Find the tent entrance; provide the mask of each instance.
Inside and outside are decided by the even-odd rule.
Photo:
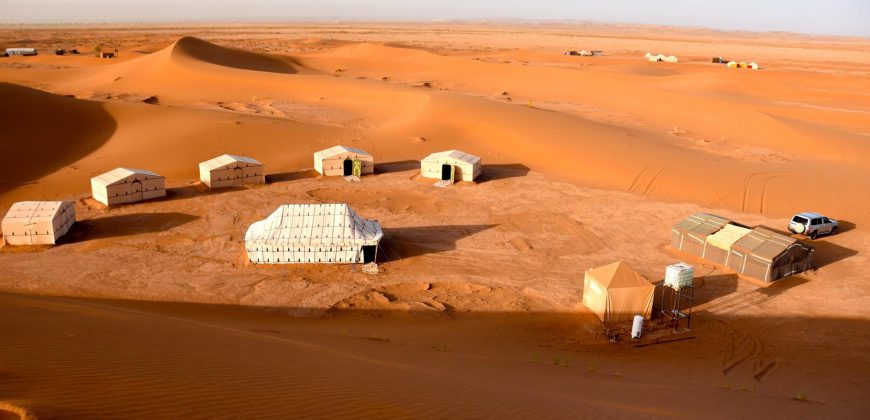
[[[137,180],[131,183],[130,188],[130,200],[137,201],[142,200],[142,190],[143,190],[141,182]]]
[[[375,262],[377,247],[376,245],[364,245],[362,248],[363,263],[370,263]]]
[[[243,170],[240,168],[235,168],[233,171],[233,186],[242,186],[243,184]]]
[[[353,162],[352,160],[348,158],[343,161],[343,176],[352,176],[353,174]]]
[[[441,176],[441,180],[455,182],[455,177],[456,169],[454,165],[442,164]]]

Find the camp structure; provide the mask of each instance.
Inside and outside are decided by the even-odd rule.
[[[591,310],[605,323],[631,321],[635,315],[642,315],[646,320],[650,318],[652,310],[655,286],[623,262],[619,261],[611,264],[586,271],[584,278],[583,304]]]
[[[261,184],[265,183],[265,166],[254,158],[225,154],[199,164],[200,180],[210,188],[233,187],[255,184]]]
[[[116,52],[108,51],[103,51],[99,52],[99,57],[102,58],[115,58],[117,54]]]
[[[812,269],[812,264],[814,253],[814,248],[806,245],[794,238],[777,233],[762,227],[757,227],[743,236],[732,245],[728,262],[728,266],[741,274],[761,280],[765,282],[770,282],[804,272]]]
[[[337,146],[314,153],[314,166],[316,171],[325,176],[360,176],[374,173],[374,160],[372,156],[364,151],[355,148],[343,146]]]
[[[568,50],[564,52],[564,55],[573,56],[577,56],[581,53],[575,50]]]
[[[481,174],[482,166],[480,158],[476,156],[457,150],[451,150],[430,154],[421,161],[421,173],[423,177],[453,182],[464,181],[471,182]]]
[[[725,65],[729,68],[738,68],[738,63],[734,61],[730,61]]]
[[[281,206],[265,219],[254,223],[249,227],[245,235],[245,245],[248,256],[251,262],[263,264],[323,263],[375,263],[378,245],[383,235],[379,222],[361,218],[346,204],[287,204]]]
[[[718,56],[712,58],[712,63],[717,64],[722,64],[727,63],[728,60],[727,60],[720,56]]]
[[[758,63],[752,62],[748,64],[748,68],[755,70],[757,70],[759,67]]]
[[[75,222],[75,203],[71,201],[27,201],[14,203],[0,223],[4,243],[10,245],[39,245],[56,244],[59,238],[66,234]]]
[[[707,237],[719,231],[731,221],[715,215],[704,213],[696,213],[679,222],[672,227],[671,244],[672,248],[686,252],[690,254],[703,257],[705,250]]]
[[[733,224],[726,224],[718,231],[706,237],[703,251],[701,257],[721,265],[728,265],[732,245],[752,230]]]
[[[164,197],[166,194],[164,177],[150,171],[139,169],[131,169],[120,167],[91,179],[92,194],[94,199],[108,206],[119,204],[131,203],[154,198]]]
[[[4,51],[11,56],[15,55],[26,56],[34,56],[38,54],[37,50],[34,48],[8,48]]]
[[[676,63],[678,62],[678,58],[675,56],[663,56],[659,61],[669,62],[672,63]]]

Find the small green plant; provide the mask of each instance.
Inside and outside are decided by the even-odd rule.
[[[564,367],[568,367],[568,361],[560,356],[558,356],[558,355],[554,357],[553,364],[556,366]]]
[[[445,344],[439,344],[432,347],[437,351],[442,352],[447,352],[448,350],[448,346]]]
[[[529,100],[526,105],[529,108],[535,108],[532,102]]]
[[[540,355],[537,353],[533,353],[532,357],[532,361],[536,363],[539,363],[541,360]]]
[[[808,399],[806,393],[803,391],[799,391],[796,396],[795,399],[799,401],[808,401]]]
[[[622,376],[620,371],[618,369],[616,372],[615,370],[614,376],[620,377]]]
[[[597,368],[595,364],[591,363],[587,365],[587,371],[591,373],[596,372],[597,372]]]

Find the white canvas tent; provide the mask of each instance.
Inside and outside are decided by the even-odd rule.
[[[254,158],[225,154],[199,164],[200,180],[205,184],[211,188],[230,187],[235,187],[244,185],[259,184],[265,183],[265,166]]]
[[[471,182],[480,175],[482,166],[480,158],[476,156],[457,150],[450,150],[448,151],[433,153],[429,155],[421,161],[421,173],[423,177],[457,182],[458,181],[467,181]]]
[[[57,240],[69,231],[70,227],[75,223],[75,205],[73,201],[27,201],[14,203],[0,224],[2,230],[4,243],[10,245],[31,245],[56,244]]]
[[[305,263],[367,263],[375,261],[378,244],[383,235],[378,221],[361,219],[347,204],[288,204],[281,206],[265,219],[254,223],[248,229],[245,236],[245,244],[249,260],[255,263],[276,264]]]
[[[314,155],[314,166],[316,171],[325,176],[360,176],[374,173],[374,161],[373,157],[364,151],[355,148],[343,146],[336,146],[331,148],[316,152]]]
[[[91,178],[92,194],[94,199],[108,206],[119,204],[130,203],[166,196],[165,183],[165,178],[155,173],[146,170],[125,168],[121,167],[93,178]]]
[[[631,321],[635,315],[641,315],[646,319],[650,318],[652,310],[655,286],[623,262],[619,261],[611,264],[586,271],[584,279],[583,304],[591,310],[605,323]]]

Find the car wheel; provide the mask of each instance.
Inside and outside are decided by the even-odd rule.
[[[832,228],[832,229],[830,234],[833,235],[838,233],[839,227],[836,227]]]
[[[817,239],[818,235],[818,232],[816,231],[814,231],[809,234],[810,239],[814,240]]]

